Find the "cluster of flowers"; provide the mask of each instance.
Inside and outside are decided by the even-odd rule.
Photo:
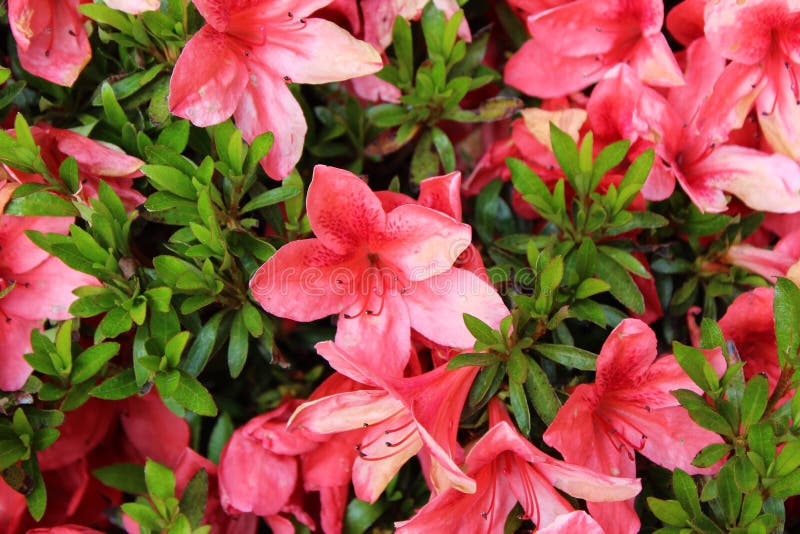
[[[645,298],[645,311],[617,322],[597,355],[595,381],[568,385],[563,405],[539,438],[562,458],[539,450],[511,419],[502,393],[489,400],[479,426],[464,431],[459,421],[480,366],[447,366],[457,355],[474,350],[477,340],[465,314],[509,336],[513,312],[494,286],[462,212],[462,199],[480,195],[493,180],[511,180],[507,157],[524,161],[551,190],[566,178],[552,145],[550,122],[578,141],[592,131],[596,152],[621,139],[631,140],[627,159],[602,179],[601,190],[618,185],[634,158],[652,149],[656,160],[632,210],[683,192],[702,213],[767,213],[763,226],[701,269],[712,274],[735,265],[774,281],[785,276],[800,285],[800,10],[787,0],[687,0],[670,9],[665,27],[683,49],[674,53],[663,34],[664,6],[662,0],[506,0],[530,36],[504,65],[505,84],[542,102],[511,121],[481,127],[476,162],[464,180],[458,171],[421,181],[416,198],[396,191],[375,191],[354,173],[327,165],[314,165],[304,207],[313,238],[289,240],[251,276],[249,293],[268,315],[303,324],[334,316],[335,337],[314,346],[333,371],[306,398],[284,397],[276,408],[235,429],[214,463],[193,450],[189,423],[171,412],[154,390],[115,401],[92,399],[68,413],[57,440],[38,454],[38,464],[51,500],[39,525],[26,513],[24,492],[0,478],[0,531],[13,532],[89,533],[108,524],[104,510],[122,504],[125,495],[90,474],[111,464],[158,462],[174,471],[178,496],[201,468],[210,476],[202,522],[216,532],[255,533],[261,516],[275,533],[291,533],[301,525],[328,533],[341,532],[352,489],[357,499],[375,504],[407,463],[416,457],[431,498],[410,516],[395,518],[398,532],[501,532],[515,508],[542,533],[634,533],[641,523],[633,501],[643,488],[636,469],[641,454],[654,464],[693,475],[714,475],[725,461],[701,469],[692,463],[699,451],[724,439],[697,424],[671,392],[681,389],[704,394],[672,355],[661,350],[652,324],[665,315],[653,279],[635,278]],[[427,2],[416,0],[193,0],[206,25],[191,37],[173,64],[168,101],[171,113],[203,128],[233,118],[245,142],[272,131],[275,143],[260,164],[269,178],[284,180],[303,156],[307,127],[303,110],[288,85],[339,82],[362,102],[402,102],[400,90],[374,75],[387,63],[395,18],[417,19]],[[0,174],[0,388],[5,393],[0,411],[35,401],[22,393],[33,372],[31,331],[68,318],[76,287],[103,285],[96,277],[75,270],[37,246],[24,232],[75,233],[76,216],[2,213],[20,189],[48,185],[44,171],[17,167],[3,159]],[[72,86],[93,54],[77,0],[8,0],[8,18],[22,68],[57,85]],[[65,160],[76,161],[80,188],[67,200],[88,206],[104,183],[112,187],[129,214],[146,200],[141,160],[76,132],[41,123],[27,129],[52,177],[60,176]],[[763,287],[737,296],[718,323],[723,335],[735,344],[747,379],[764,373],[773,392],[781,379],[773,314],[773,288]],[[162,7],[154,0],[105,0],[108,7],[135,15]],[[542,229],[542,216],[514,190],[511,204],[518,217]],[[702,352],[719,377],[729,368],[721,347]],[[687,319],[694,346],[701,346],[694,307]],[[433,2],[449,17],[459,10],[456,0]],[[140,525],[128,514],[117,525],[137,533]],[[501,63],[502,53],[490,50],[486,62]],[[470,28],[462,21],[458,36],[471,40]]]

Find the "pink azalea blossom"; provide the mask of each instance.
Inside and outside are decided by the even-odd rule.
[[[96,198],[100,181],[104,181],[116,192],[127,209],[132,210],[147,198],[133,188],[133,179],[144,175],[139,170],[144,161],[128,155],[112,145],[104,144],[72,131],[54,127],[41,123],[31,128],[31,133],[36,143],[40,147],[41,155],[51,175],[59,177],[58,168],[66,158],[71,156],[76,160],[81,184],[78,193],[83,199]],[[30,182],[45,183],[44,178],[36,174],[31,174],[3,165],[8,175],[17,182],[24,183]]]
[[[800,73],[800,10],[795,2],[787,0],[752,0],[745,2],[734,0],[723,0],[707,3],[705,9],[705,36],[715,51],[731,61],[722,75],[720,84],[732,91],[749,92],[755,99],[758,119],[765,137],[775,151],[796,159],[800,158],[800,89],[797,84]]]
[[[52,527],[45,527],[28,530],[27,534],[102,534],[102,532],[91,528],[78,525],[68,524],[70,525],[64,525]]]
[[[551,523],[547,526],[537,530],[537,534],[573,534],[579,532],[582,534],[607,534],[595,519],[582,510],[575,511],[560,515]]]
[[[438,211],[418,205],[406,204],[385,212],[378,196],[362,181],[348,171],[317,165],[308,191],[307,210],[311,226],[318,238],[289,242],[255,273],[250,283],[253,296],[270,314],[306,322],[339,313],[336,341],[344,346],[363,345],[371,358],[380,357],[385,346],[396,347],[397,362],[384,362],[400,375],[410,353],[410,328],[439,344],[457,347],[472,347],[474,339],[463,323],[463,312],[475,315],[496,328],[508,312],[500,297],[491,286],[469,271],[451,266],[470,244],[471,228]]]
[[[160,0],[106,0],[105,2],[108,7],[134,15],[149,11],[158,10],[161,4]]]
[[[742,267],[762,276],[774,283],[776,278],[780,276],[786,276],[789,271],[800,259],[800,230],[796,230],[779,240],[771,250],[744,243],[731,246],[725,253],[723,260],[728,263]]]
[[[732,130],[742,125],[753,97],[750,93],[725,90],[719,77],[724,68],[724,59],[718,56],[703,39],[694,42],[687,51],[686,86],[671,89],[667,98],[660,93],[642,84],[627,65],[619,67],[596,86],[587,106],[592,129],[600,139],[631,139],[633,144],[629,157],[634,157],[647,148],[654,147],[657,158],[642,192],[649,200],[661,200],[671,195],[676,179],[694,203],[703,211],[720,212],[727,208],[726,192],[735,195],[752,209],[786,213],[800,210],[800,166],[789,158],[779,154],[767,154],[753,148],[724,144]]]
[[[669,33],[684,46],[688,46],[695,40],[704,37],[704,11],[707,0],[685,0],[672,8],[667,15],[666,24]]]
[[[398,534],[438,532],[469,532],[502,533],[508,515],[517,502],[521,504],[526,518],[531,520],[538,527],[546,527],[553,524],[559,516],[572,512],[573,508],[556,488],[578,498],[611,501],[633,498],[642,488],[638,480],[608,476],[552,458],[535,447],[514,428],[504,406],[495,398],[489,406],[490,428],[472,447],[466,459],[466,473],[475,478],[477,487],[474,493],[466,494],[452,488],[434,497],[408,521],[396,523]]]
[[[636,473],[634,452],[638,451],[654,462],[671,470],[678,467],[692,474],[711,472],[691,466],[692,458],[705,446],[722,440],[719,436],[696,425],[670,392],[677,389],[700,390],[685,373],[672,355],[657,358],[657,342],[654,332],[644,323],[635,319],[624,319],[612,332],[602,348],[597,360],[596,383],[577,386],[543,436],[545,442],[559,451],[566,461],[615,476],[633,477]],[[589,510],[608,533],[634,533],[638,531],[639,522],[631,500],[612,504],[589,502]],[[717,367],[725,366],[721,352],[719,348],[710,355]]]
[[[609,69],[621,63],[628,63],[639,78],[648,84],[662,86],[674,86],[683,84],[683,77],[661,29],[664,15],[663,4],[660,0],[649,0],[598,2],[591,0],[576,0],[539,13],[528,18],[528,30],[532,37],[507,62],[504,81],[530,95],[545,98],[561,96],[581,90],[598,81]]]
[[[190,120],[197,126],[209,126],[223,121],[233,115],[247,142],[263,132],[272,131],[275,136],[274,146],[262,162],[267,174],[276,179],[283,179],[300,159],[307,128],[301,108],[287,87],[287,83],[329,83],[373,73],[382,67],[380,56],[370,45],[357,39],[335,24],[319,18],[309,18],[315,11],[329,4],[330,0],[291,0],[276,2],[261,0],[245,4],[229,0],[198,0],[194,3],[207,22],[187,44],[175,66],[170,83],[169,106],[172,113]]]
[[[71,86],[90,59],[92,51],[83,25],[85,18],[78,11],[78,5],[84,2],[80,0],[8,0],[8,16],[13,36],[16,42],[20,62],[23,68],[33,74],[53,83],[65,86]]]
[[[71,291],[78,287],[97,283],[95,278],[73,270],[32,243],[24,234],[25,230],[66,234],[73,220],[68,217],[29,217],[0,214],[0,302],[0,390],[13,391],[22,387],[32,370],[28,363],[23,359],[23,354],[30,352],[30,330],[40,328],[45,319],[63,320],[69,318],[68,307],[76,298]]]
[[[444,365],[424,374],[408,378],[383,378],[379,363],[363,366],[364,356],[354,357],[330,342],[323,342],[317,345],[318,350],[336,370],[368,386],[370,388],[334,394],[310,401],[298,408],[289,422],[290,427],[322,434],[333,434],[359,430],[360,440],[353,445],[358,452],[352,467],[352,477],[356,495],[359,499],[374,502],[401,467],[416,454],[422,452],[429,463],[428,478],[434,492],[439,493],[452,486],[471,493],[475,488],[474,481],[463,473],[457,465],[463,453],[456,439],[457,425],[468,391],[477,372],[478,367],[465,367],[449,372]]]

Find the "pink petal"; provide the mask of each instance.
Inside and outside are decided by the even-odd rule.
[[[629,63],[643,81],[651,86],[679,86],[684,84],[684,79],[676,60],[664,36],[659,33],[657,35],[647,36],[641,39],[632,52]]]
[[[414,456],[422,447],[423,443],[418,434],[414,434],[404,444],[391,454],[379,459],[368,457],[356,457],[353,466],[353,484],[356,497],[362,500],[373,503],[378,499],[388,484],[404,464]],[[363,439],[366,441],[374,439],[385,440],[384,429],[376,429],[376,436],[371,436],[369,430]]]
[[[400,271],[412,282],[426,279],[448,271],[461,253],[470,245],[472,232],[470,227],[440,212],[418,205],[407,204],[398,207],[387,214],[385,232],[370,239],[370,249],[378,255],[381,262],[386,262]]]
[[[645,323],[636,319],[625,319],[612,331],[603,346],[597,359],[597,369],[596,382],[599,392],[634,387],[640,384],[657,355],[657,342],[655,334]]]
[[[386,223],[386,216],[380,201],[367,184],[351,173],[344,170],[322,165],[316,165],[307,196],[307,211],[312,230],[325,246],[336,252],[343,254],[365,245],[371,236],[384,230]]]
[[[31,367],[24,359],[22,355],[31,351],[30,342],[30,330],[41,328],[41,321],[35,321],[10,317],[9,318],[0,306],[0,390],[13,391],[20,389],[25,383],[32,371]]]
[[[289,421],[290,426],[298,428],[302,427],[316,433],[325,434],[345,431],[364,427],[365,423],[369,425],[382,421],[404,409],[403,403],[382,390],[360,390],[351,392],[337,394],[314,401],[306,402],[297,409]]]
[[[219,123],[230,117],[239,105],[248,82],[248,73],[244,59],[229,43],[229,37],[207,25],[195,34],[185,47],[175,65],[170,82],[169,107],[173,114],[187,119],[197,126],[204,127]]]
[[[382,59],[376,50],[366,42],[356,39],[350,33],[331,22],[317,18],[308,18],[303,29],[281,32],[275,28],[265,34],[266,44],[253,52],[257,54],[263,54],[269,64],[271,70],[282,77],[287,76],[294,83],[320,84],[346,80],[375,73],[383,67]]]
[[[671,35],[684,46],[688,46],[693,40],[704,37],[704,10],[707,0],[684,0],[669,11],[666,18],[666,25]]]
[[[692,166],[691,171],[693,176],[687,177],[690,189],[714,188],[731,193],[740,199],[749,207],[756,210],[780,213],[788,213],[800,211],[800,167],[796,162],[781,154],[768,154],[749,148],[727,145],[716,149],[703,159]],[[726,206],[716,197],[714,203],[705,203],[709,197],[698,197],[699,207],[705,211],[721,211]]]
[[[38,1],[34,0],[10,0],[8,6],[8,15],[12,33],[18,44],[19,61],[24,69],[35,75],[60,85],[71,86],[91,57],[91,49],[83,23],[83,17],[77,11],[79,0]]]
[[[418,199],[418,203],[423,206],[428,207],[448,215],[458,221],[462,221],[462,211],[460,190],[461,188],[461,173],[457,171],[446,175],[433,177],[423,180],[420,184],[420,191]]]
[[[529,464],[519,457],[507,453],[499,459],[498,466],[504,474],[509,488],[521,505],[525,513],[524,515],[529,517],[539,526],[545,526],[550,524],[559,516],[574,510],[570,504],[537,470],[533,465]]]
[[[362,374],[365,372],[373,377],[390,378],[401,378],[411,353],[410,335],[411,331],[408,309],[404,299],[394,291],[387,292],[376,299],[370,298],[373,313],[359,313],[351,318],[344,314],[339,317],[335,339],[339,355],[335,362],[349,362],[341,368],[331,359],[327,359],[333,368],[353,379],[366,384],[374,384],[373,380]],[[333,356],[333,352],[319,352],[324,357]],[[379,305],[379,312],[373,309]]]
[[[187,422],[169,410],[155,391],[151,391],[148,395],[131,397],[125,400],[125,407],[121,414],[120,419],[127,438],[143,458],[148,458],[171,467],[175,465],[183,450],[189,446],[190,434]]]
[[[457,268],[452,268],[447,272],[416,283],[404,296],[409,312],[412,328],[436,343],[451,347],[467,348],[474,345],[475,339],[468,331],[463,321],[463,314],[468,313],[479,318],[492,327],[497,329],[501,320],[510,313],[493,287],[471,272]]]
[[[45,233],[51,233],[68,234],[69,226],[74,220],[69,217],[38,217],[3,215],[0,218],[0,248],[2,252],[0,259],[0,268],[7,273],[24,273],[33,269],[45,261],[50,256],[32,242],[24,235],[24,230],[33,230]]]
[[[636,534],[640,532],[641,523],[637,513],[634,508],[634,499],[630,499],[625,501],[611,502],[587,502],[587,507],[591,515],[602,527],[606,534]]]
[[[125,12],[126,13],[135,15],[144,12],[158,10],[160,7],[160,0],[108,0],[106,3],[110,8]]]
[[[761,1],[742,3],[736,1],[728,0],[717,2],[708,2],[705,11],[705,35],[713,47],[726,58],[742,64],[752,65],[765,58],[774,42],[773,30],[788,18],[787,7],[783,2]]]
[[[257,270],[250,282],[250,287],[254,298],[271,314],[301,322],[313,321],[346,310],[355,300],[364,274],[369,265],[365,257],[358,255],[342,256],[325,247],[319,239],[306,239],[290,242],[283,246],[263,265]]]
[[[16,286],[3,299],[2,307],[5,312],[13,316],[34,320],[52,319],[61,320],[71,317],[68,311],[70,305],[77,297],[71,292],[76,288],[88,285],[98,285],[98,281],[94,277],[74,270],[68,267],[55,257],[51,257],[30,271],[15,275]]]
[[[44,450],[39,452],[37,456],[42,470],[44,471],[62,468],[87,456],[106,436],[111,428],[112,422],[115,428],[118,411],[113,402],[91,398],[87,402],[74,411],[66,412],[65,423],[59,426],[60,435],[58,440],[51,446]]]
[[[54,137],[57,142],[58,150],[66,156],[73,156],[79,165],[79,169],[99,177],[128,177],[136,173],[144,163],[142,160],[128,155],[118,148],[100,143],[70,130],[47,127],[46,132]]]
[[[380,102],[399,103],[400,96],[402,95],[401,91],[395,86],[378,78],[373,75],[350,79],[349,83],[354,95],[360,99],[370,102]]]
[[[583,534],[606,534],[606,531],[590,516],[582,511],[573,511],[559,516],[546,527],[537,529],[538,534],[573,534],[576,532]]]
[[[417,202],[412,198],[402,193],[386,190],[382,190],[373,192],[379,199],[384,210],[387,212],[391,211],[397,207],[406,204],[416,204]]]

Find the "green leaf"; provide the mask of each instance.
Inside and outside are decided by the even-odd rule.
[[[751,450],[760,456],[765,459],[771,459],[775,457],[776,447],[774,440],[775,436],[774,430],[770,422],[764,421],[751,426],[748,433],[748,444]]]
[[[176,119],[160,132],[156,140],[156,144],[168,147],[178,153],[183,152],[188,142],[190,129],[190,123],[185,120]]]
[[[175,477],[172,471],[167,467],[152,460],[148,459],[144,468],[144,473],[145,481],[149,495],[166,499],[175,495]]]
[[[719,389],[719,382],[718,377],[703,353],[700,350],[690,346],[684,345],[676,341],[673,344],[673,351],[676,359],[681,367],[698,386],[705,392],[710,393]]]
[[[800,470],[795,470],[790,473],[769,486],[769,495],[774,498],[783,499],[796,495],[800,495]]]
[[[530,435],[531,426],[530,411],[527,398],[522,384],[513,380],[509,380],[509,389],[511,405],[511,409],[513,413],[518,427],[521,433],[525,436]]]
[[[597,355],[591,352],[573,346],[567,345],[537,343],[532,349],[541,354],[549,359],[567,367],[588,371],[592,371],[596,369],[596,363]]]
[[[223,412],[217,420],[213,428],[209,438],[208,451],[208,456],[209,460],[215,463],[219,462],[220,455],[222,450],[232,434],[234,430],[233,422],[227,413]]]
[[[72,384],[78,384],[91,378],[112,358],[119,352],[120,344],[113,342],[109,342],[92,346],[84,351],[75,359],[70,379]]]
[[[678,527],[689,526],[689,516],[678,501],[674,500],[664,500],[653,497],[647,497],[647,503],[650,509],[656,517],[664,523]]]
[[[606,146],[598,155],[594,162],[594,166],[592,170],[592,181],[590,191],[594,191],[604,175],[623,161],[627,153],[630,146],[630,141],[626,140],[621,140]]]
[[[274,141],[274,135],[270,132],[265,132],[254,138],[250,144],[245,160],[244,171],[246,175],[252,174],[255,170],[260,160],[266,157],[272,146]],[[283,185],[287,185],[285,181]]]
[[[133,369],[127,369],[108,379],[90,391],[90,396],[108,400],[120,400],[135,395],[138,391],[138,389]]]
[[[465,313],[462,317],[467,328],[476,339],[478,341],[488,345],[503,342],[498,332],[494,330],[480,319],[474,316]]]
[[[464,123],[475,123],[492,122],[504,119],[513,116],[516,112],[524,107],[524,103],[519,98],[505,97],[495,97],[483,101],[483,102],[478,108],[466,110],[458,108],[446,111],[442,116],[443,119]]]
[[[731,451],[731,446],[725,443],[714,443],[703,448],[695,457],[692,462],[692,465],[699,467],[709,467],[715,464]]]
[[[369,108],[366,113],[368,119],[376,126],[380,128],[388,128],[397,126],[406,121],[409,117],[409,112],[405,107],[397,104],[379,104]]]
[[[78,191],[80,187],[80,180],[77,163],[74,157],[69,156],[59,165],[59,175],[64,183],[71,192],[74,193]]]
[[[192,183],[191,178],[178,169],[170,166],[162,165],[143,165],[140,170],[148,177],[150,182],[158,189],[162,191],[168,191],[184,199],[193,200],[197,200],[197,190]]]
[[[635,313],[640,314],[644,312],[644,300],[641,292],[636,285],[628,272],[615,261],[604,253],[597,253],[597,277],[609,283],[610,289],[610,293],[621,303]]]
[[[497,355],[489,353],[463,353],[457,355],[450,360],[447,365],[447,370],[454,370],[462,367],[473,366],[485,367],[496,364],[500,361]]]
[[[240,210],[242,214],[271,205],[278,204],[294,197],[302,193],[301,189],[295,186],[284,186],[266,191],[253,198],[244,205]]]
[[[534,359],[529,357],[527,378],[525,385],[527,396],[530,400],[533,407],[543,422],[548,425],[552,422],[561,406],[560,402],[547,375],[544,371]]]
[[[720,470],[717,476],[717,490],[719,502],[726,519],[726,524],[735,524],[737,518],[741,507],[742,494],[735,481],[733,465],[732,462],[727,462]]]
[[[112,308],[101,321],[96,332],[96,336],[101,335],[108,338],[114,338],[128,331],[132,328],[132,319],[129,311],[122,308]]]
[[[759,481],[758,473],[748,457],[744,455],[738,455],[728,462],[733,464],[734,478],[737,486],[741,493],[746,493],[755,489]]]
[[[124,34],[131,34],[132,30],[132,26],[128,17],[122,12],[110,8],[102,4],[83,4],[78,6],[78,10],[84,15],[97,22],[108,25],[118,30]]]
[[[120,130],[128,123],[128,119],[123,109],[119,104],[112,88],[107,82],[103,82],[101,89],[102,104],[106,118],[111,125]]]
[[[344,520],[344,534],[364,534],[369,528],[384,512],[387,508],[389,503],[383,500],[380,500],[373,504],[354,498],[348,503]]]
[[[597,247],[601,253],[606,255],[611,258],[628,271],[641,277],[648,279],[652,278],[652,277],[645,267],[631,254],[621,249],[614,247],[601,245]]]
[[[186,517],[192,527],[196,528],[201,525],[207,503],[208,497],[208,473],[204,468],[200,468],[189,481],[185,487],[182,494],[179,507],[181,511]]]
[[[217,413],[217,408],[213,398],[206,388],[203,385],[187,372],[181,372],[181,377],[180,382],[172,397],[176,402],[185,408],[200,415],[207,416],[215,416]]]
[[[199,331],[186,356],[181,363],[181,368],[193,376],[197,376],[204,368],[215,347],[216,339],[220,324],[226,312],[221,311],[211,317]]]
[[[190,334],[188,331],[183,331],[173,336],[166,344],[164,348],[164,354],[171,368],[177,367],[180,361],[181,357],[189,338]]]
[[[552,150],[559,164],[573,189],[577,190],[575,178],[579,171],[578,166],[579,155],[577,146],[574,140],[566,133],[560,129],[552,122],[550,122],[550,137]]]
[[[244,314],[242,309],[234,314],[229,335],[227,358],[230,374],[232,378],[238,377],[244,367],[247,360],[249,343],[249,333],[244,321]]]
[[[161,532],[163,525],[163,521],[157,513],[149,506],[138,502],[136,503],[125,503],[121,505],[122,511],[142,527],[158,532]]]
[[[47,504],[47,496],[44,481],[39,466],[37,458],[34,454],[30,459],[23,461],[21,465],[29,480],[28,485],[28,490],[25,494],[28,510],[35,521],[39,521],[43,516],[45,512]]]
[[[555,295],[562,280],[564,272],[563,256],[555,256],[545,267],[539,275],[539,283],[541,294],[549,296]]]
[[[777,477],[782,477],[794,471],[800,467],[800,441],[791,441],[786,443],[775,461],[773,472],[773,475]]]
[[[14,198],[7,203],[4,210],[4,214],[9,215],[34,216],[64,216],[73,217],[79,215],[76,209],[71,203],[56,195],[51,193],[42,191],[43,192],[35,192],[20,198]]]
[[[580,283],[575,292],[575,299],[584,299],[609,290],[610,286],[606,281],[595,278],[587,278]]]
[[[765,376],[759,375],[754,375],[747,383],[745,387],[741,403],[741,421],[745,431],[753,424],[759,421],[764,413],[767,405],[769,394],[769,385]]]
[[[452,143],[446,133],[438,127],[434,127],[431,132],[434,145],[439,155],[445,173],[450,173],[456,170],[456,158],[454,149]]]
[[[775,330],[779,362],[781,367],[787,362],[793,362],[800,346],[800,289],[792,281],[785,278],[778,278],[775,287],[773,307],[775,319]]]

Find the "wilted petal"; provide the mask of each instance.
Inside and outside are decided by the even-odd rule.
[[[175,65],[170,82],[169,103],[170,110],[173,114],[187,119],[197,126],[204,127],[219,123],[230,117],[238,107],[248,82],[248,73],[244,59],[228,42],[229,37],[217,31],[211,25],[206,25],[192,37],[183,50]]]

